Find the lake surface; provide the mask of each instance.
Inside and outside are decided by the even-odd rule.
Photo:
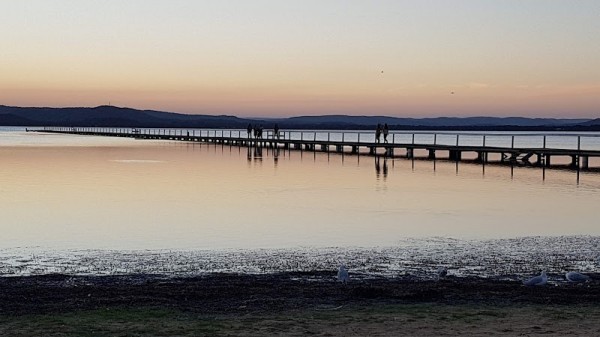
[[[410,271],[409,265],[424,265],[428,268],[473,256],[490,254],[513,261],[510,268],[493,267],[504,275],[528,270],[527,260],[538,266],[563,268],[567,265],[594,271],[600,236],[596,208],[600,203],[600,173],[582,173],[578,184],[573,171],[547,170],[544,180],[540,169],[507,167],[488,165],[458,164],[441,161],[411,161],[404,159],[382,159],[334,154],[232,147],[222,145],[33,133],[7,128],[0,130],[0,274],[60,272],[86,273],[146,271],[184,273],[211,271],[271,271],[295,269],[335,268],[340,261],[352,261],[350,267],[366,272],[395,273]],[[468,275],[492,260],[473,259],[459,270]],[[373,260],[365,264],[366,255]]]

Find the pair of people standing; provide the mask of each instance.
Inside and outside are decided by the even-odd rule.
[[[387,138],[389,133],[389,128],[386,122],[383,126],[380,124],[378,124],[376,129],[375,136],[376,143],[380,143],[380,138],[382,133],[385,144],[386,143],[388,142]]]
[[[253,128],[252,124],[248,124],[247,129],[247,136],[248,138],[252,138],[252,134],[254,133],[254,138],[263,138],[262,136],[263,132],[263,128],[262,125],[255,125]],[[280,131],[278,124],[275,124],[274,129],[274,137],[278,139],[279,137],[279,129]]]
[[[254,127],[250,124],[248,124],[247,129],[247,136],[248,138],[252,138],[252,134],[256,139],[262,138],[263,129],[262,125],[255,125]]]

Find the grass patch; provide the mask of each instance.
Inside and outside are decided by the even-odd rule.
[[[112,308],[59,314],[15,316],[0,316],[0,335],[7,336],[75,336],[82,337],[93,336],[97,337],[110,336],[136,337],[141,336],[192,336],[215,335],[220,331],[226,330],[225,322],[216,319],[196,317],[192,314],[166,309],[131,309]]]
[[[600,308],[594,307],[559,306],[555,307],[538,305],[532,306],[487,306],[423,304],[390,304],[375,303],[366,305],[351,305],[333,310],[320,310],[316,307],[285,312],[263,313],[243,312],[210,316],[170,309],[152,308],[112,308],[44,315],[0,316],[0,336],[51,336],[71,337],[104,336],[128,337],[147,336],[290,336],[311,335],[326,336],[349,335],[384,335],[400,331],[417,334],[434,334],[442,330],[449,334],[464,332],[481,335],[492,334],[522,334],[578,331],[593,335],[598,332]]]

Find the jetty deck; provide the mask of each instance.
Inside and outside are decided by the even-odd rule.
[[[489,134],[434,132],[391,132],[387,138],[387,142],[376,140],[373,132],[319,131],[290,130],[280,131],[277,135],[271,130],[266,130],[264,138],[254,138],[244,130],[186,129],[95,128],[78,127],[44,127],[27,131],[52,133],[162,140],[210,143],[233,146],[254,147],[306,151],[334,152],[344,155],[366,155],[396,158],[461,161],[469,161],[483,164],[492,163],[546,168],[557,167],[578,170],[600,170],[600,160],[594,161],[591,158],[600,158],[600,135],[594,134]],[[567,146],[547,146],[558,137],[569,137]],[[531,144],[539,142],[539,146],[523,145],[519,143]]]

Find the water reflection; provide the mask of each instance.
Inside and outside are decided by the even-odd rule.
[[[577,187],[573,171],[547,170],[544,182],[539,169],[515,167],[511,178],[510,167],[486,164],[483,176],[481,165],[461,163],[458,173],[454,162],[329,154],[325,152],[291,151],[252,147],[244,148],[210,144],[124,140],[120,143],[110,138],[104,146],[96,146],[100,140],[95,137],[91,146],[0,147],[0,231],[0,247],[51,245],[63,247],[137,249],[165,248],[174,249],[321,246],[369,246],[394,245],[400,238],[419,236],[482,237],[510,237],[528,235],[600,234],[595,210],[600,200],[600,176],[592,173],[581,173],[581,184]],[[75,142],[85,142],[86,137],[75,137]]]
[[[475,159],[463,161],[457,160],[441,160],[434,156],[430,159],[420,158],[414,156],[409,158],[395,157],[390,157],[385,154],[381,155],[367,156],[373,158],[376,176],[376,179],[385,181],[388,176],[390,170],[389,165],[402,160],[410,161],[411,169],[414,171],[416,167],[415,162],[430,162],[434,174],[437,170],[440,161],[443,165],[452,165],[455,175],[460,175],[460,168],[464,166],[473,167],[480,167],[480,172],[481,176],[486,177],[486,167],[504,168],[507,175],[511,180],[515,178],[515,170],[526,170],[533,173],[539,172],[539,177],[542,181],[546,181],[546,167],[541,165],[541,169],[531,166],[516,165],[509,161],[505,163],[487,162],[481,162]],[[281,156],[287,154],[290,158],[294,152],[300,160],[304,159],[305,152],[312,153],[313,163],[317,161],[319,155],[325,155],[329,163],[332,159],[332,155],[338,161],[344,164],[347,156],[355,159],[357,164],[361,165],[361,158],[364,154],[354,155],[346,153],[332,153],[329,151],[302,150],[298,151],[290,149],[275,148],[260,146],[255,146],[241,147],[229,145],[231,151],[232,147],[238,148],[238,152],[246,151],[248,162],[261,162],[267,158],[273,161],[274,167],[277,167]],[[562,169],[566,177],[572,175],[574,184],[579,184],[583,172],[576,170]],[[594,177],[599,175],[594,171],[589,171],[584,174]],[[218,146],[224,147],[225,145],[220,145],[212,144],[215,148]],[[558,168],[554,170],[562,170]]]
[[[379,180],[381,176],[382,171],[383,173],[383,180],[385,181],[387,177],[388,173],[388,168],[387,157],[385,157],[384,155],[383,160],[381,158],[382,156],[375,156],[374,159],[375,163],[375,167],[377,180]],[[381,161],[384,161],[383,162],[381,166]]]
[[[280,150],[279,148],[274,148],[276,149],[272,149],[274,161],[274,165],[276,168],[279,160]]]

